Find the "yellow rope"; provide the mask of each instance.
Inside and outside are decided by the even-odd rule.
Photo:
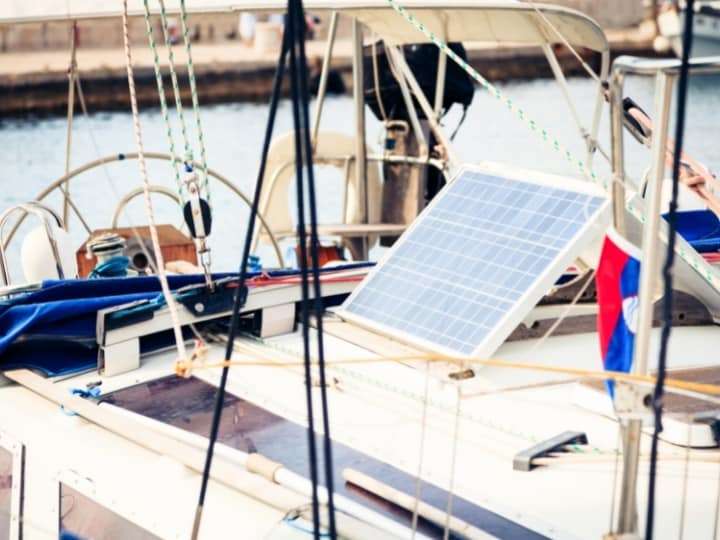
[[[469,359],[438,354],[417,354],[413,355],[366,358],[351,358],[338,361],[326,361],[326,365],[365,364],[388,362],[445,362],[464,367],[469,365],[545,372],[572,375],[584,378],[599,380],[610,380],[629,383],[648,385],[655,385],[656,378],[651,375],[642,375],[613,371],[605,371],[508,361],[497,359]],[[213,369],[234,366],[257,367],[302,367],[301,361],[283,362],[262,359],[251,361],[228,360],[214,362],[180,361],[176,362],[176,374],[185,377],[189,377],[194,369]],[[703,394],[720,396],[720,385],[687,381],[669,378],[665,383],[668,388],[695,392]]]

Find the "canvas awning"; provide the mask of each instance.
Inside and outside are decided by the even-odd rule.
[[[409,10],[433,32],[449,41],[466,41],[536,45],[561,42],[556,33],[547,26],[536,10],[540,10],[550,24],[560,32],[571,45],[603,52],[609,49],[605,34],[595,21],[580,12],[560,6],[519,2],[508,0],[493,1],[471,0],[400,0],[400,4]],[[33,0],[3,0],[0,4],[0,24],[40,21],[116,17],[122,14],[122,0]],[[310,0],[304,3],[306,11],[317,13],[335,11],[357,18],[379,35],[393,44],[416,43],[426,41],[423,35],[399,15],[386,0]],[[228,13],[245,11],[272,12],[283,12],[287,2],[280,0],[251,0],[239,1],[217,0],[186,0],[188,13]],[[129,14],[138,15],[144,13],[142,0],[128,0]],[[179,0],[166,0],[167,12],[176,13],[179,9]],[[157,2],[150,1],[153,11],[160,10]]]

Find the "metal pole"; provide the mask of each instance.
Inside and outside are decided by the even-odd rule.
[[[660,274],[659,247],[659,238],[662,186],[665,175],[665,155],[667,143],[672,90],[675,75],[659,71],[656,77],[655,104],[655,116],[657,122],[652,141],[652,167],[648,182],[648,194],[646,198],[645,221],[643,230],[642,261],[639,294],[638,327],[635,346],[634,361],[634,374],[646,375],[648,371],[649,344],[652,328],[653,306],[657,283]],[[642,420],[633,419],[628,422],[625,432],[624,457],[624,468],[618,526],[618,533],[637,533],[637,503],[636,499]]]
[[[65,168],[66,176],[70,171],[70,163],[72,144],[72,131],[74,114],[75,92],[75,81],[77,64],[76,59],[77,37],[77,22],[73,20],[70,33],[71,42],[70,59],[70,64],[68,70],[68,92],[67,115],[66,145]],[[70,207],[69,200],[70,196],[69,189],[69,185],[65,184],[63,190],[63,196],[64,200],[62,217],[65,230],[69,229],[69,213]]]
[[[588,167],[592,167],[596,149],[598,144],[598,136],[604,101],[604,94],[605,90],[603,86],[603,81],[607,81],[610,61],[610,52],[606,50],[601,53],[601,63],[596,100],[590,132],[590,144],[588,147],[587,161]]]
[[[550,66],[554,76],[561,90],[566,101],[571,114],[576,124],[581,136],[586,142],[589,149],[591,144],[588,139],[589,135],[583,125],[579,114],[570,95],[566,79],[556,56],[550,45],[547,42],[542,45],[542,49]]]
[[[447,55],[442,47],[438,49],[438,57],[437,74],[434,105],[435,118],[440,122],[444,97],[447,68]],[[443,20],[443,31],[442,38],[443,42],[447,42],[447,17],[444,11],[440,13]]]
[[[610,100],[612,155],[612,184],[611,188],[613,217],[613,226],[620,235],[624,237],[625,233],[625,206],[624,143],[623,108],[622,104],[624,75],[615,70],[610,87]]]
[[[429,145],[418,116],[416,108],[409,89],[408,88],[406,78],[401,72],[398,73],[399,66],[395,67],[397,63],[396,58],[401,55],[395,48],[388,46],[386,50],[388,61],[399,85],[413,131],[418,142],[419,156],[427,158],[429,154]]]
[[[361,24],[357,19],[353,19],[352,33],[353,45],[353,94],[355,106],[356,134],[356,177],[359,189],[359,194],[363,217],[363,222],[367,224],[369,215],[368,210],[367,169],[365,135],[366,131],[365,120],[364,86],[363,65],[363,33]],[[367,240],[363,244],[363,258],[367,258]]]
[[[316,107],[313,120],[312,129],[312,147],[314,152],[316,147],[319,128],[326,92],[328,76],[331,63],[337,28],[338,12],[333,11],[331,18],[330,23],[319,83]]]
[[[408,83],[429,123],[432,130],[440,144],[445,148],[449,161],[451,165],[456,165],[460,162],[457,155],[454,151],[448,137],[446,136],[441,127],[434,117],[434,112],[426,97],[401,52],[394,49],[393,54],[395,61]]]

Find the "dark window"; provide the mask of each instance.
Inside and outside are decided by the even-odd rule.
[[[59,539],[64,540],[154,540],[159,538],[66,485],[60,483],[60,530]]]
[[[0,446],[0,540],[10,540],[11,511],[13,473],[13,454]]]

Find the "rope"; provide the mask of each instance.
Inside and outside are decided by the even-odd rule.
[[[144,13],[146,25],[146,32],[148,39],[149,45],[153,55],[153,62],[162,116],[166,126],[166,134],[168,139],[170,152],[172,159],[172,165],[174,169],[177,189],[181,201],[185,201],[183,183],[181,178],[176,149],[170,121],[160,64],[159,57],[150,18],[150,10],[148,0],[144,0]],[[172,56],[172,50],[169,46],[171,77],[173,80],[174,91],[176,88],[177,80],[174,74],[174,62]],[[183,135],[187,144],[187,137],[185,133],[185,122],[181,120]],[[179,94],[176,94],[176,104],[179,99]],[[166,32],[165,27],[162,32]]]
[[[484,77],[450,49],[443,41],[438,38],[410,13],[394,0],[387,0],[390,5],[407,21],[444,52],[486,90],[506,106],[508,110],[524,123],[546,143],[590,180],[600,185],[608,192],[610,183],[605,177],[601,180],[595,172],[590,169],[584,161],[577,158],[546,129],[541,127],[523,110]],[[686,251],[684,247],[679,247],[677,255],[686,262],[709,284],[717,291],[720,291],[720,275],[694,250]],[[632,202],[626,202],[626,209],[641,223],[645,222],[645,215],[638,206]]]
[[[462,400],[460,385],[456,384],[457,397],[456,395],[457,402],[455,412],[452,442],[450,473],[446,510],[443,540],[449,540],[450,536],[450,523],[452,512],[454,493],[454,486],[456,469],[459,434],[460,412]]]
[[[714,516],[713,533],[712,538],[717,540],[720,530],[719,526],[720,520],[720,468],[719,466],[718,481],[718,492],[717,490],[715,509]]]
[[[202,181],[202,188],[204,191],[206,200],[210,205],[210,193],[208,183],[208,169],[206,152],[203,133],[200,116],[198,95],[193,63],[192,59],[191,42],[189,36],[187,21],[187,12],[185,4],[185,0],[180,0],[181,18],[181,22],[185,47],[186,48],[188,76],[191,93],[192,105],[197,128],[197,132],[203,176]]]
[[[560,153],[566,160],[577,168],[579,172],[595,183],[601,182],[596,173],[589,168],[583,160],[578,159],[554,136],[546,129],[540,127],[523,109],[519,107],[509,98],[458,55],[446,44],[425,27],[423,23],[394,0],[387,0],[390,5],[407,21],[423,34],[476,81],[483,88],[507,107],[510,112],[515,114],[519,119],[527,124],[531,130],[537,134],[556,151]],[[608,189],[607,180],[602,180],[603,188]]]
[[[425,364],[425,374],[424,391],[422,403],[423,407],[422,410],[421,429],[418,460],[418,464],[416,477],[415,494],[413,507],[411,528],[412,532],[411,540],[414,540],[417,532],[419,513],[419,507],[422,490],[422,475],[424,460],[427,416],[430,374],[429,373],[429,362]]]
[[[576,305],[590,285],[594,282],[595,270],[591,270],[585,282],[578,291],[570,303],[566,305],[560,315],[535,344],[530,348],[531,352],[536,350],[553,334],[566,318],[571,310]]]
[[[166,47],[168,52],[168,63],[175,101],[176,108],[181,128],[181,133],[183,138],[185,154],[185,164],[192,163],[194,159],[187,132],[178,80],[174,62],[174,55],[172,43],[171,44],[164,0],[158,0],[160,7],[161,24]],[[147,7],[147,0],[145,2]]]
[[[305,18],[302,0],[288,0],[288,19],[286,23],[291,36],[290,63],[292,109],[295,132],[295,153],[297,180],[298,237],[300,248],[302,302],[301,307],[306,395],[308,414],[308,435],[311,475],[316,474],[315,432],[313,422],[312,384],[310,367],[311,359],[309,336],[309,278],[312,273],[313,298],[312,302],[316,325],[318,370],[320,381],[321,409],[323,425],[323,461],[325,474],[330,537],[335,539],[337,535],[334,499],[333,464],[325,369],[323,319],[324,310],[320,280],[319,242],[317,224],[317,210],[313,161],[308,106],[309,101],[307,63],[305,51]],[[308,246],[306,241],[305,212],[303,185],[303,161],[307,171],[307,185],[310,226],[310,253],[312,266],[308,273]],[[317,499],[317,476],[313,480],[313,513],[315,536],[318,537],[320,528]]]
[[[158,276],[164,297],[170,312],[177,350],[181,362],[186,358],[186,349],[180,326],[177,307],[173,296],[170,290],[164,266],[164,261],[159,241],[150,192],[150,185],[144,155],[144,150],[138,108],[129,37],[127,0],[123,0],[123,33],[127,73],[135,139],[138,150],[138,163],[143,183],[145,203],[150,233],[157,266]]]
[[[684,528],[687,505],[687,493],[689,470],[691,439],[691,434],[692,416],[688,415],[686,419],[687,427],[687,434],[685,458],[681,502],[681,510],[679,524],[679,539],[682,540],[684,537]]]
[[[668,229],[668,238],[666,258],[663,268],[664,287],[663,310],[663,319],[658,366],[658,374],[651,402],[655,422],[651,446],[651,457],[649,475],[648,500],[645,537],[648,540],[653,538],[657,460],[659,436],[663,429],[662,423],[664,387],[666,383],[668,344],[672,327],[673,289],[673,268],[675,256],[676,228],[680,175],[681,159],[683,147],[689,72],[689,62],[693,34],[694,0],[687,0],[683,40],[683,50],[678,85],[676,121],[675,151],[673,155],[672,180],[672,194],[667,217]]]
[[[601,371],[541,364],[506,361],[499,359],[472,359],[436,354],[417,354],[405,356],[390,356],[370,358],[350,358],[334,361],[326,361],[327,365],[338,366],[358,364],[368,364],[388,362],[396,362],[405,363],[422,361],[448,363],[461,367],[468,366],[493,367],[564,374],[595,380],[609,380],[647,386],[656,384],[656,378],[651,375],[641,375],[616,371]],[[297,361],[285,362],[274,362],[268,358],[252,362],[229,360],[198,365],[180,361],[176,363],[176,375],[188,377],[196,369],[209,369],[222,368],[238,365],[254,367],[297,367],[303,365]],[[665,379],[665,385],[674,393],[707,400],[714,403],[720,403],[720,399],[711,396],[720,396],[720,385],[687,381],[676,379]]]
[[[617,429],[618,437],[617,435],[615,456],[613,470],[613,479],[611,497],[610,499],[611,503],[609,518],[609,529],[611,535],[614,531],[615,517],[615,509],[616,505],[615,503],[617,491],[618,480],[619,460],[621,452],[620,447],[622,443],[622,437],[624,428],[622,422],[618,422]]]
[[[77,68],[77,22],[73,21],[70,31],[71,48],[70,53],[70,61],[68,69],[68,100],[67,107],[66,130],[65,175],[69,173],[71,164],[72,142],[73,123],[75,107],[75,80]],[[69,184],[65,184],[62,190],[63,196],[63,224],[66,231],[69,227],[68,223],[70,206],[71,202],[70,199]]]
[[[280,95],[288,47],[288,38],[284,35],[280,54],[273,84],[268,117],[255,190],[247,227],[242,257],[238,272],[239,276],[237,290],[234,297],[231,320],[227,340],[224,363],[220,382],[217,389],[206,457],[197,507],[194,521],[192,539],[196,539],[199,532],[213,458],[215,444],[218,436],[223,407],[231,356],[234,349],[237,329],[244,298],[245,284],[247,279],[248,263],[259,205],[268,157]],[[192,366],[194,362],[185,362],[187,366]]]
[[[78,99],[83,115],[86,120],[87,130],[96,155],[99,159],[101,155],[95,132],[91,125],[89,113],[82,88],[80,74],[76,73],[75,79]],[[127,207],[123,207],[122,212],[128,222],[132,233],[136,242],[148,261],[148,265],[153,272],[157,273],[157,265],[146,244],[146,240],[140,236],[138,228],[134,225]],[[108,169],[108,164],[104,161],[101,168],[106,178],[108,184],[116,199],[122,199],[114,179]],[[88,225],[84,224],[89,233],[92,233]],[[70,201],[72,205],[72,199]]]

